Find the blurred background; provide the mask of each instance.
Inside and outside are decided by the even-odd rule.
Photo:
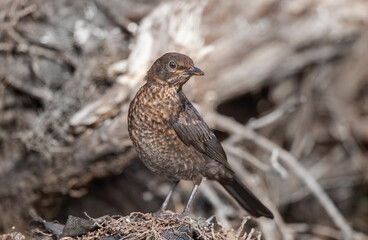
[[[257,196],[274,212],[275,220],[252,219],[245,226],[262,232],[262,239],[367,239],[368,223],[368,2],[360,0],[241,0],[225,1],[215,0],[181,1],[147,0],[0,0],[0,234],[15,231],[25,232],[31,218],[30,214],[35,213],[47,220],[66,221],[68,215],[99,217],[106,214],[126,215],[133,211],[156,212],[170,188],[170,183],[149,172],[140,162],[128,136],[126,119],[128,107],[152,62],[166,52],[176,51],[186,54],[206,73],[204,77],[190,79],[184,90],[223,143],[231,165]],[[216,215],[218,222],[228,229],[237,229],[247,214],[215,183],[203,181],[190,216],[206,218]],[[172,211],[181,212],[190,194],[192,183],[183,181],[177,189],[169,206]]]

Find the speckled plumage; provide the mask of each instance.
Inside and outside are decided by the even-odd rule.
[[[175,53],[167,53],[154,62],[146,77],[146,84],[138,91],[129,108],[128,128],[131,139],[143,163],[152,171],[172,181],[191,180],[198,186],[203,176],[212,180],[218,180],[230,194],[234,196],[243,207],[255,216],[272,216],[268,209],[262,205],[256,197],[236,178],[227,161],[225,152],[214,134],[203,120],[198,112],[185,96],[181,87],[187,82],[192,75],[203,75],[202,71],[195,67],[192,60],[183,54]],[[248,198],[253,204],[245,203],[241,198]]]

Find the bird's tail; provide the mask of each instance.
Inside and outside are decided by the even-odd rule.
[[[234,175],[234,179],[232,183],[224,182],[220,182],[221,184],[226,190],[229,194],[231,194],[242,207],[253,216],[258,217],[263,216],[269,218],[273,218],[273,215],[269,209],[263,205],[257,197],[235,176]]]

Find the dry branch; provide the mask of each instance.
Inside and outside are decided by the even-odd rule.
[[[319,201],[325,209],[335,223],[341,230],[344,235],[344,239],[352,239],[353,235],[353,231],[348,223],[320,185],[318,183],[305,169],[298,161],[297,159],[288,152],[266,138],[258,134],[252,130],[243,126],[235,121],[225,116],[214,113],[210,118],[213,123],[220,129],[231,132],[233,134],[238,134],[242,135],[246,139],[248,139],[256,143],[258,146],[271,153],[275,149],[279,150],[280,155],[280,159],[282,159],[284,164],[286,164],[299,178],[310,190]]]
[[[244,2],[211,0],[173,2],[147,1],[74,1],[68,5],[61,1],[0,1],[0,182],[0,213],[0,232],[14,225],[23,226],[27,223],[27,211],[37,205],[51,216],[58,210],[50,210],[43,206],[60,206],[62,199],[88,193],[84,188],[95,179],[120,174],[137,156],[131,146],[126,127],[126,111],[131,97],[142,83],[146,71],[154,59],[167,51],[178,51],[189,55],[206,74],[204,78],[191,80],[185,89],[191,99],[197,102],[203,116],[211,113],[224,103],[237,114],[257,116],[244,127],[241,123],[217,114],[218,118],[210,119],[214,127],[231,134],[223,144],[229,155],[247,173],[239,162],[245,158],[257,168],[271,175],[274,170],[282,174],[283,170],[274,156],[270,164],[270,154],[276,148],[281,163],[293,170],[313,193],[346,236],[350,236],[352,230],[314,178],[321,182],[326,178],[342,179],[350,175],[361,181],[353,186],[363,186],[366,166],[365,156],[368,133],[364,124],[368,112],[365,80],[367,76],[367,19],[368,3],[356,0],[324,1],[304,0],[300,1],[266,0]],[[271,205],[279,218],[275,224],[259,222],[267,231],[263,236],[267,239],[292,238],[288,227],[283,227],[283,220],[274,205],[285,203],[273,199]],[[134,195],[133,207],[142,196],[137,182],[127,180],[113,190],[131,189],[119,194],[121,198]],[[273,190],[291,198],[298,185],[290,181],[281,183]],[[250,97],[256,102],[242,104],[242,109],[236,108],[228,102],[245,96]],[[215,197],[210,199],[215,211],[224,213],[226,209]],[[254,151],[244,149],[243,138],[258,145]],[[147,185],[153,177],[143,174],[141,185]],[[274,110],[266,114],[262,107],[264,101]],[[314,165],[309,175],[301,165]],[[149,189],[159,189],[160,185],[157,179]],[[149,191],[153,199],[160,200],[156,191]],[[273,194],[259,190],[267,200]],[[278,147],[291,145],[289,152]],[[203,191],[210,195],[214,193],[211,188]],[[337,149],[338,162],[335,153],[329,149]],[[260,134],[255,133],[250,127],[258,130]],[[356,206],[356,199],[349,206]],[[250,113],[253,107],[257,113]]]

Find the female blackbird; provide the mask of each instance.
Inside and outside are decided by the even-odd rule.
[[[243,208],[256,217],[262,216],[273,218],[272,214],[257,198],[235,175],[227,161],[226,155],[220,143],[198,112],[183,93],[182,86],[194,75],[205,75],[202,71],[194,66],[192,59],[185,55],[177,53],[166,53],[155,61],[145,77],[146,83],[137,93],[129,106],[128,127],[130,137],[143,163],[152,171],[174,182],[173,186],[160,209],[163,212],[166,208],[169,200],[179,180],[190,180],[194,181],[194,187],[183,214],[188,214],[190,206],[203,177],[212,180],[217,180],[237,201]]]

